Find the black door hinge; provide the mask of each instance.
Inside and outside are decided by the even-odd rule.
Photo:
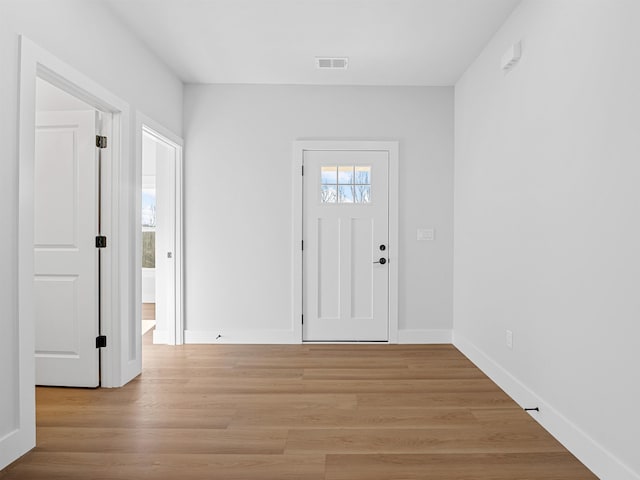
[[[96,236],[96,248],[106,248],[107,246],[107,237],[105,236]]]
[[[107,345],[107,338],[105,335],[101,335],[97,337],[96,338],[96,348],[105,348]]]
[[[96,147],[102,149],[107,148],[107,137],[105,136],[96,135]]]
[[[304,175],[304,165],[302,165],[301,168],[301,173],[303,177]]]
[[[304,323],[304,315],[301,315],[301,319],[303,325]]]
[[[301,250],[304,250],[304,242],[305,241],[301,240]]]

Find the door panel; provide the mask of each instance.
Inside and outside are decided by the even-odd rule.
[[[317,218],[317,251],[316,249],[318,286],[317,293],[317,303],[318,307],[317,316],[320,318],[333,318],[338,319],[340,316],[340,259],[338,254],[340,247],[340,219],[329,219]]]
[[[99,353],[95,346],[95,339],[98,333],[98,258],[95,240],[97,229],[97,178],[95,136],[95,111],[74,111],[70,112],[41,112],[37,113],[34,183],[34,201],[35,219],[34,232],[36,342],[35,346],[36,368],[36,384],[41,385],[96,387],[99,383]]]
[[[388,341],[388,318],[389,282],[388,263],[373,263],[388,256],[388,153],[383,151],[306,151],[304,155],[304,195],[303,308],[304,314],[303,339],[308,341]],[[380,245],[384,245],[385,251],[380,251]]]
[[[368,265],[371,261],[371,249],[362,247],[371,245],[373,237],[374,226],[372,218],[353,218],[351,221],[351,256],[352,260],[351,277],[351,291],[352,295],[351,310],[351,316],[356,317],[371,318],[373,315],[373,304],[371,292],[373,288],[373,269]],[[368,268],[358,268],[358,266],[365,266]]]
[[[37,145],[36,154],[41,156],[36,161],[36,188],[34,192],[34,212],[35,216],[34,235],[35,247],[64,247],[77,248],[78,221],[77,212],[78,198],[79,194],[76,183],[78,166],[75,151],[77,144],[77,131],[73,128],[63,128],[40,125],[37,134]]]
[[[78,340],[76,335],[78,320],[76,305],[78,301],[78,275],[62,275],[50,276],[40,275],[35,278],[36,317],[40,319],[48,318],[48,321],[39,322],[36,332],[36,339],[37,351],[41,354],[48,352],[60,356],[73,357],[77,356],[78,346]]]

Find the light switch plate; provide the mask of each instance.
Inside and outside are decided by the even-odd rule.
[[[435,229],[431,228],[419,228],[421,229],[417,229],[417,240],[420,241],[434,241],[435,239]]]

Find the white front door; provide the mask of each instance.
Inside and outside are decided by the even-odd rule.
[[[389,153],[385,151],[305,151],[303,161],[304,170],[303,193],[303,341],[387,341],[389,337],[389,271],[388,267],[389,249]]]
[[[95,139],[96,131],[96,111],[66,111],[62,112],[38,112],[36,122],[34,193],[35,223],[34,227],[35,295],[36,336],[35,340],[36,384],[83,387],[96,387],[99,383],[99,353],[95,343],[98,332],[98,255],[95,243],[97,231],[97,168]]]

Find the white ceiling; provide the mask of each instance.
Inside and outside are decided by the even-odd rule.
[[[520,0],[103,0],[185,83],[329,84],[356,85],[453,85],[516,6]],[[349,70],[316,70],[315,56],[349,57]]]

